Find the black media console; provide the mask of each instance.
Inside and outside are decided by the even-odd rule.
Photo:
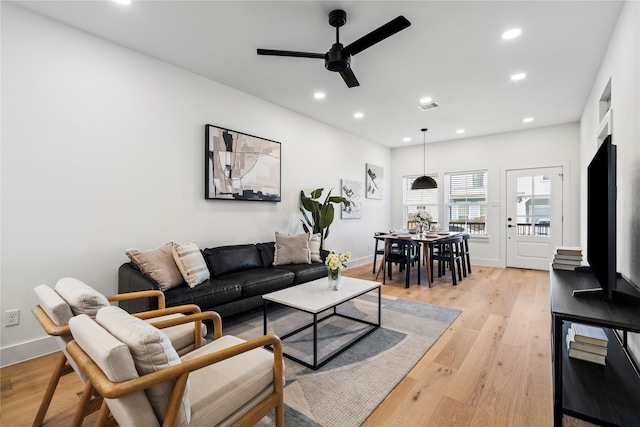
[[[573,291],[598,287],[598,283],[591,273],[550,270],[552,329],[552,345],[554,398],[554,427],[561,427],[563,414],[604,426],[640,426],[640,379],[636,363],[630,355],[627,346],[627,332],[640,333],[640,308],[636,306],[613,303],[603,299],[573,297]],[[566,334],[571,322],[575,322],[603,327],[609,338],[608,352],[605,366],[571,358],[567,356]],[[627,282],[618,284],[629,286]]]

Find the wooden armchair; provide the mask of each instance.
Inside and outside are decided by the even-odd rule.
[[[115,422],[121,426],[182,426],[253,425],[275,409],[276,426],[284,426],[284,388],[282,347],[279,338],[272,334],[245,341],[232,336],[222,336],[221,317],[215,312],[200,313],[163,321],[159,328],[194,321],[213,320],[215,341],[180,358],[170,345],[165,334],[117,307],[107,307],[99,310],[94,321],[85,315],[75,316],[69,323],[74,340],[67,345],[67,351],[87,377],[87,385],[96,389],[105,398],[96,425],[100,427]],[[273,353],[263,349],[267,345],[273,346]]]
[[[186,313],[200,313],[200,308],[196,305],[189,305],[165,308],[164,294],[158,290],[135,292],[105,297],[91,287],[76,279],[63,277],[56,286],[67,299],[63,298],[57,291],[43,284],[33,289],[40,301],[32,310],[37,320],[48,334],[56,338],[62,350],[55,365],[50,379],[33,423],[33,427],[38,427],[42,425],[59,381],[62,376],[75,371],[85,383],[85,376],[69,358],[66,352],[66,344],[72,339],[68,323],[71,318],[80,312],[95,314],[100,307],[109,306],[111,302],[144,298],[157,298],[158,310],[135,314],[140,318],[152,322],[154,326],[174,317],[181,317]],[[183,324],[167,329],[172,344],[181,355],[202,345],[202,338],[207,332],[201,326],[190,324]],[[72,424],[79,427],[85,417],[99,409],[102,398],[84,390]]]

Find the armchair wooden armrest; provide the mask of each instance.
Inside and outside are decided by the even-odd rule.
[[[147,290],[141,291],[130,292],[119,294],[113,295],[106,298],[111,302],[116,301],[124,301],[136,299],[157,297],[157,301],[158,309],[164,309],[166,305],[164,293],[159,290]]]

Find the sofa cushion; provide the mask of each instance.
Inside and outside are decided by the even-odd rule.
[[[208,280],[197,286],[190,288],[186,284],[169,290],[165,292],[166,305],[170,307],[187,304],[197,304],[202,310],[207,309],[236,300],[241,298],[241,288],[239,283],[233,280],[213,278]]]
[[[246,244],[244,245],[237,245],[208,248],[203,251],[204,256],[211,273],[211,277],[216,277],[234,272],[248,270],[262,267],[262,260],[259,252],[257,248],[254,244]]]
[[[271,292],[293,285],[295,277],[293,273],[287,270],[272,268],[261,268],[240,272],[233,273],[223,277],[227,280],[230,280],[239,283],[241,291],[241,297],[246,298],[258,295],[262,295]]]
[[[86,314],[93,319],[100,308],[110,306],[109,302],[106,297],[80,280],[70,277],[67,277],[59,279],[55,286],[55,290],[67,303],[70,307],[74,315]]]
[[[262,266],[266,268],[273,266],[274,259],[275,255],[275,242],[267,242],[263,243],[259,243],[255,245],[258,249],[262,260]]]
[[[275,269],[288,271],[294,274],[294,284],[300,284],[305,283],[317,279],[325,277],[329,274],[325,264],[314,263],[312,264],[293,264],[277,266]]]
[[[118,307],[113,306],[100,309],[96,316],[96,322],[119,340],[127,345],[134,361],[137,372],[141,375],[157,372],[180,363],[180,359],[176,351],[172,346],[168,337],[161,331],[148,323],[129,314]],[[171,380],[144,390],[159,421],[163,422],[168,406],[170,396],[175,380]],[[180,406],[177,425],[188,425],[190,417],[190,404],[188,399],[189,387],[188,382]]]
[[[183,278],[190,287],[193,287],[201,283],[210,278],[210,273],[201,251],[195,243],[191,242],[192,243],[180,244],[173,243],[172,249],[174,260]]]
[[[274,265],[294,264],[305,263],[309,264],[311,262],[310,258],[309,241],[309,233],[306,233],[294,235],[286,235],[276,232],[275,235],[275,252]]]
[[[154,279],[163,291],[182,284],[184,280],[175,262],[173,255],[173,247],[172,243],[167,243],[161,247],[154,249],[143,251],[135,249],[130,249],[126,251],[126,255],[138,266],[142,273]]]

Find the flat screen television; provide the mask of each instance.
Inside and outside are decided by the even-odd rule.
[[[640,303],[640,293],[617,273],[616,266],[616,209],[617,199],[616,168],[617,154],[616,147],[612,142],[612,137],[610,134],[603,142],[594,156],[588,167],[587,180],[587,260],[591,270],[601,288],[575,291],[573,295],[592,296],[618,302]]]

